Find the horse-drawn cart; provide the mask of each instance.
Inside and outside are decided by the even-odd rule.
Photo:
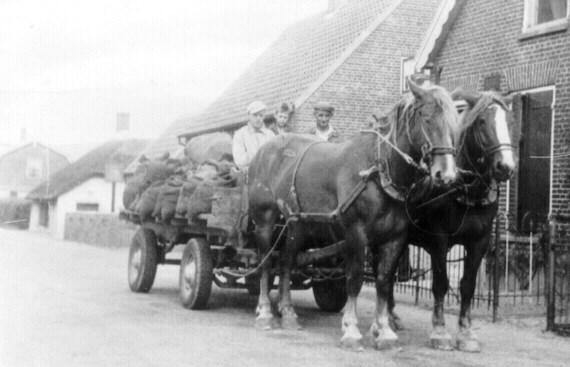
[[[157,218],[143,218],[134,210],[123,210],[119,216],[125,220],[137,224],[138,228],[131,242],[128,265],[128,278],[130,289],[134,292],[148,292],[152,287],[158,265],[180,265],[179,280],[180,299],[184,307],[191,309],[206,309],[213,283],[222,288],[244,288],[252,295],[259,295],[259,269],[264,262],[271,262],[271,272],[270,286],[275,288],[275,278],[279,276],[277,261],[280,247],[286,236],[287,224],[283,221],[275,226],[272,249],[267,253],[259,253],[254,241],[253,225],[248,222],[242,201],[243,185],[235,187],[215,187],[213,192],[211,212],[192,219],[176,215],[166,222]],[[341,253],[344,242],[340,241],[327,247],[311,249],[298,255],[296,263],[297,267],[291,279],[292,289],[312,289],[317,304],[322,310],[334,312],[340,311],[346,302],[347,297]],[[181,259],[166,256],[178,245],[185,245]]]

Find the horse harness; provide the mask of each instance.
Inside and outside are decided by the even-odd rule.
[[[456,197],[456,201],[469,207],[482,207],[491,205],[497,202],[499,195],[499,185],[495,180],[490,177],[484,177],[489,174],[482,175],[476,172],[467,171],[476,176],[472,183],[464,185],[462,195]],[[472,124],[481,112],[495,103],[507,110],[508,108],[502,100],[490,94],[483,94],[474,107],[470,110],[466,116],[467,125]],[[503,150],[513,150],[512,144],[502,143],[500,142],[486,149],[482,149],[483,153],[482,159],[487,159],[494,154]],[[480,147],[484,146],[478,134],[475,137],[477,143]],[[470,158],[469,163],[474,166]]]
[[[346,199],[337,206],[334,210],[329,213],[310,213],[302,212],[296,189],[296,179],[299,168],[305,156],[311,147],[317,144],[327,143],[323,141],[315,141],[305,147],[298,158],[293,171],[289,196],[292,200],[295,206],[295,210],[291,210],[284,204],[279,205],[281,211],[287,217],[297,217],[300,219],[307,219],[325,222],[334,222],[338,220],[340,214],[344,214],[365,189],[369,181],[375,182],[387,195],[393,199],[404,203],[408,198],[411,188],[408,188],[396,185],[391,178],[390,167],[387,160],[381,153],[381,149],[382,143],[386,143],[403,158],[405,162],[413,167],[420,173],[425,176],[429,173],[426,168],[415,162],[409,155],[402,151],[386,137],[375,130],[361,130],[361,133],[374,133],[377,137],[377,145],[375,161],[371,167],[365,170],[358,172],[361,178],[358,182],[352,189]],[[454,148],[432,146],[422,146],[422,160],[429,156],[448,154],[455,154]]]

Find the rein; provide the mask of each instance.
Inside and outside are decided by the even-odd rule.
[[[388,145],[403,158],[405,162],[413,167],[417,170],[423,173],[429,173],[425,168],[415,162],[412,157],[404,152],[394,144],[385,136],[375,130],[365,129],[360,131],[360,133],[371,133],[376,135],[378,139],[377,140],[377,145],[376,156],[375,160],[377,165],[382,159],[380,158],[381,154],[380,151],[382,141]],[[446,153],[440,153],[443,154],[448,154]]]

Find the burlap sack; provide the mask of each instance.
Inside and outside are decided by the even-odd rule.
[[[150,219],[156,205],[156,201],[161,187],[164,183],[159,181],[154,183],[144,191],[141,195],[140,200],[138,200],[135,209],[141,220],[145,221]]]
[[[176,205],[176,215],[183,217],[185,217],[191,202],[192,196],[197,186],[202,182],[198,180],[193,178],[189,178],[183,185]]]
[[[158,218],[163,221],[168,221],[174,217],[176,206],[183,183],[183,181],[179,178],[175,176],[170,178],[167,182],[160,187],[155,206],[152,215],[153,217]]]
[[[232,137],[227,133],[218,132],[216,133],[206,134],[191,139],[185,146],[185,156],[189,159],[199,164],[201,164],[209,160],[219,161],[225,157],[232,157]]]

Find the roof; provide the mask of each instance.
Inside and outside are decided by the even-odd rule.
[[[327,75],[347,57],[385,17],[404,0],[351,0],[333,13],[324,13],[313,16],[294,24],[284,31],[276,41],[236,80],[208,107],[201,113],[193,117],[176,119],[143,153],[149,157],[156,157],[165,152],[173,153],[177,145],[177,136],[206,128],[217,128],[222,129],[235,126],[246,121],[246,105],[255,100],[262,100],[271,108],[284,101],[295,101],[299,107],[299,98],[303,97],[307,98],[311,90],[324,81]]]
[[[453,24],[457,18],[461,8],[467,0],[444,0],[440,5],[429,29],[424,38],[416,56],[416,69],[419,70],[425,66],[438,54],[442,47]]]
[[[0,159],[24,149],[30,146],[40,146],[45,149],[49,150],[51,152],[60,156],[68,162],[69,162],[69,160],[67,156],[63,154],[59,151],[43,143],[37,142],[38,141],[35,141],[31,142],[25,143],[21,145],[10,149],[4,150],[0,156]]]
[[[47,181],[34,188],[28,195],[28,199],[45,200],[53,199],[57,197],[93,177],[103,177],[105,172],[105,165],[110,162],[118,163],[124,167],[137,157],[148,143],[146,140],[132,139],[130,140],[115,140],[107,142],[92,150],[71,164],[51,175]]]

